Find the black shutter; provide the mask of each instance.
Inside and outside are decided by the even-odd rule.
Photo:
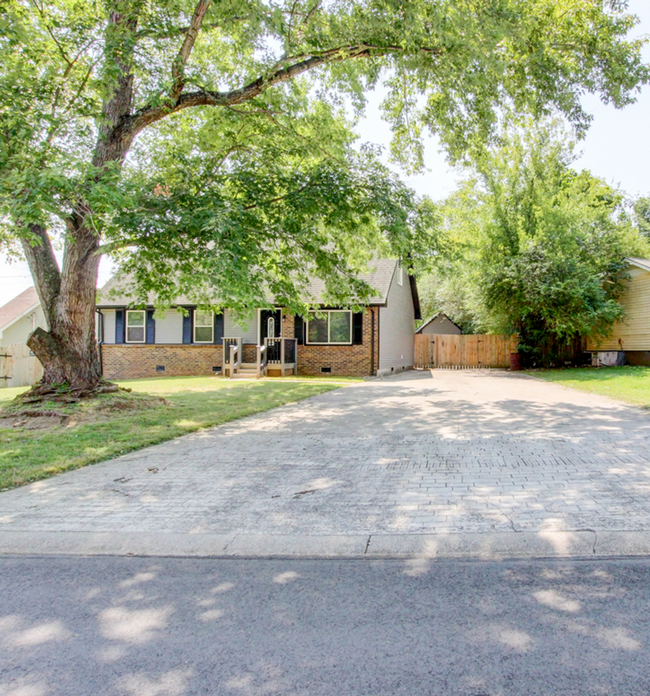
[[[155,344],[155,327],[154,310],[146,310],[146,344]]]
[[[221,344],[222,342],[224,331],[224,317],[223,313],[214,313],[214,344]]]
[[[194,311],[191,307],[188,311],[188,314],[183,316],[183,344],[192,344],[192,337],[193,315]]]
[[[353,345],[363,345],[363,312],[359,313],[352,314],[352,341]]]
[[[304,345],[304,322],[303,318],[299,316],[294,316],[294,336],[297,340],[298,345]]]
[[[115,323],[115,344],[124,344],[125,328],[125,310],[116,310]]]

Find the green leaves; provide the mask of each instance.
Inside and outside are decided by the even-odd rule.
[[[365,290],[352,283],[352,270],[364,264],[372,244],[424,263],[433,248],[439,250],[436,209],[415,199],[356,142],[342,105],[363,109],[365,91],[382,82],[388,91],[383,111],[393,130],[392,158],[411,171],[422,167],[421,138],[427,130],[437,134],[453,162],[494,143],[504,111],[564,115],[579,132],[590,123],[579,102],[582,94],[590,91],[619,106],[627,104],[650,75],[641,58],[642,42],[626,39],[635,22],[623,2],[571,0],[334,0],[325,4],[312,0],[229,0],[210,4],[190,51],[179,52],[196,11],[196,0],[110,0],[100,3],[83,0],[5,0],[0,10],[0,242],[10,236],[26,240],[28,224],[47,225],[52,237],[94,236],[105,241],[105,251],[129,248],[117,256],[132,268],[142,262],[141,291],[150,286],[167,302],[172,288],[154,277],[154,260],[165,269],[161,277],[199,277],[212,284],[233,278],[227,301],[243,305],[271,292],[297,303],[294,281],[311,262],[332,283],[332,297],[360,298]],[[493,249],[517,251],[530,225],[550,225],[551,210],[530,198],[527,209],[496,208],[494,222],[501,229]],[[506,182],[495,182],[512,201]],[[207,242],[214,243],[214,253],[205,254]]]
[[[454,254],[446,254],[447,273],[442,263],[442,285],[460,284],[465,301],[450,307],[438,307],[477,329],[499,332],[518,331],[532,361],[539,359],[538,349],[569,342],[576,336],[607,336],[613,323],[624,315],[617,301],[626,273],[625,256],[647,256],[650,248],[629,220],[621,194],[589,173],[572,170],[573,146],[556,124],[528,125],[524,127],[512,124],[499,147],[483,151],[477,161],[474,178],[467,179],[460,191],[448,200],[443,210]],[[433,299],[444,300],[444,293],[439,291]]]
[[[420,213],[414,196],[368,151],[341,160],[316,158],[293,167],[282,167],[280,163],[239,155],[224,172],[205,176],[204,166],[213,169],[209,156],[184,159],[181,172],[172,172],[161,182],[141,181],[129,204],[115,219],[115,244],[124,245],[121,267],[133,275],[138,300],[144,303],[151,292],[163,307],[182,294],[200,304],[232,308],[244,312],[269,305],[270,300],[303,315],[321,299],[309,296],[308,285],[311,276],[324,280],[324,300],[331,305],[363,305],[373,290],[356,278],[376,252],[405,256],[412,247],[431,248],[431,211]]]

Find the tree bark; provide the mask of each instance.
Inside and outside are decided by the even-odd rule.
[[[66,385],[73,390],[94,391],[102,382],[102,377],[95,333],[95,314],[96,284],[99,260],[97,234],[85,227],[83,223],[68,234],[65,248],[63,270],[59,272],[49,240],[44,230],[40,229],[41,244],[33,247],[27,243],[23,244],[33,275],[37,282],[37,288],[48,326],[48,331],[38,327],[30,336],[27,344],[44,366],[44,375],[41,383],[42,387],[52,387],[56,385]]]
[[[92,212],[84,199],[83,189],[68,219],[62,268],[60,272],[45,227],[32,225],[23,239],[23,245],[37,288],[48,325],[48,331],[38,328],[29,336],[28,345],[43,364],[44,374],[41,385],[33,391],[47,392],[56,385],[65,385],[72,391],[91,393],[99,388],[103,381],[95,331],[96,289],[100,256],[100,236],[92,222]],[[124,127],[126,118],[131,111],[133,94],[133,37],[137,28],[139,10],[125,1],[118,1],[109,18],[107,34],[111,36],[111,50],[104,55],[108,66],[118,70],[113,86],[103,105],[92,162],[96,170],[93,185],[101,180],[110,164],[122,165],[135,134]]]

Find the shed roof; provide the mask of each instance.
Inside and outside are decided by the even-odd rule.
[[[462,329],[443,312],[439,312],[422,323],[422,324],[415,332],[416,334],[421,333],[424,328],[434,321],[441,318],[445,318],[460,330]]]
[[[11,300],[0,308],[0,333],[39,305],[39,300],[37,292],[34,286],[32,286]]]
[[[361,279],[368,283],[376,291],[369,301],[369,305],[385,305],[393,276],[398,263],[397,259],[375,259],[369,264],[370,272],[361,275]],[[128,306],[133,300],[129,290],[132,280],[130,276],[119,278],[115,275],[99,290],[97,303],[98,307],[121,307]],[[307,287],[307,294],[316,304],[322,304],[325,290],[325,284],[320,278],[312,278]],[[175,305],[194,305],[195,301],[183,296],[178,296],[175,301]],[[151,293],[148,298],[149,304],[153,305],[156,297]],[[417,297],[417,290],[415,290],[414,303]],[[412,283],[412,292],[416,284]]]

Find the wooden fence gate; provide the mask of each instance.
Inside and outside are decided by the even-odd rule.
[[[35,384],[43,375],[43,368],[41,363],[31,352],[30,348],[25,344],[8,344],[10,345],[0,346],[0,388],[5,387],[25,386]]]
[[[516,351],[518,340],[517,335],[459,335],[415,334],[415,368],[507,368],[510,363],[509,359],[510,353]]]

